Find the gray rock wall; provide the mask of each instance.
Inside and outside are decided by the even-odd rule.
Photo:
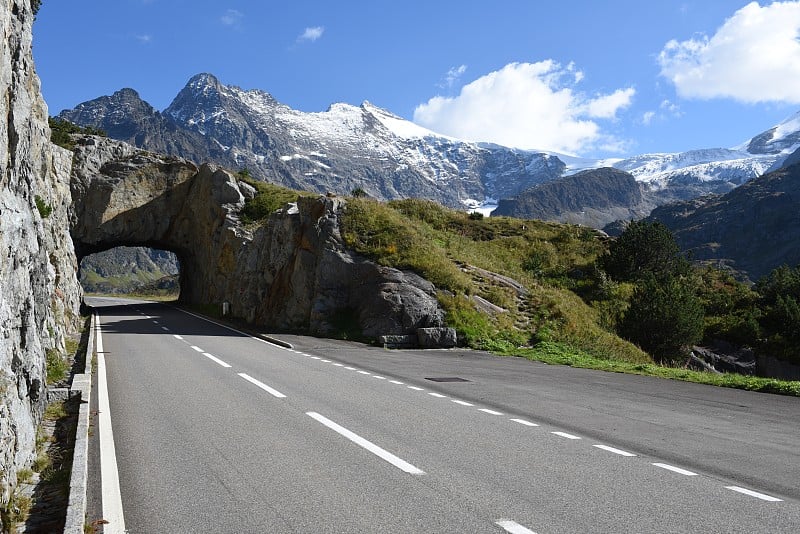
[[[50,144],[46,105],[41,97],[39,80],[34,70],[31,49],[33,14],[29,0],[0,0],[0,95],[0,151],[0,500],[7,503],[18,470],[29,465],[34,456],[36,428],[45,404],[45,350],[50,349],[64,350],[65,333],[78,327],[80,294],[76,273],[77,265],[69,233],[68,214],[72,204],[69,192],[70,153]]]

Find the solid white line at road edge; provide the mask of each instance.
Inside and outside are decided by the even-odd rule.
[[[527,528],[511,520],[500,519],[494,524],[496,524],[508,532],[512,534],[535,534],[534,532]]]
[[[249,382],[253,384],[277,398],[286,398],[286,395],[285,395],[273,388],[259,381],[244,373],[238,373],[238,375]]]
[[[98,407],[98,425],[100,448],[101,487],[102,497],[102,508],[103,518],[109,523],[104,526],[104,532],[111,534],[123,534],[125,530],[125,525],[113,435],[110,406],[107,389],[106,370],[99,314],[96,314],[96,339],[97,367]]]
[[[345,428],[316,412],[306,412],[306,414],[327,427],[391,464],[407,473],[417,475],[422,475],[426,473],[421,470],[391,453]]]

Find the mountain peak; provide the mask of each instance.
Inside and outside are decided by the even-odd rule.
[[[218,88],[221,84],[219,80],[212,73],[199,73],[190,78],[185,87],[196,89],[211,88]]]

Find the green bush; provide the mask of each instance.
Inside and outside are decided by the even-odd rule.
[[[608,253],[598,260],[599,266],[617,281],[637,281],[650,274],[658,276],[665,274],[686,274],[689,269],[689,262],[682,256],[679,248],[668,228],[660,222],[632,221],[621,235],[609,245]]]
[[[49,217],[52,213],[53,209],[52,205],[47,203],[40,197],[37,194],[34,199],[38,211],[42,219]]]
[[[661,361],[670,361],[686,355],[686,349],[702,338],[704,312],[699,300],[695,294],[695,287],[688,279],[667,275],[660,278],[651,275],[645,277],[638,285],[631,299],[630,305],[618,328],[620,335],[634,343]]]

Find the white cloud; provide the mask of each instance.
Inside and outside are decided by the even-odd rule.
[[[143,44],[147,44],[153,41],[152,35],[148,34],[138,34],[136,35],[135,36],[136,40]]]
[[[237,10],[233,9],[228,9],[225,13],[220,19],[221,23],[226,26],[235,27],[239,26],[241,22],[244,15],[243,13]]]
[[[651,111],[646,111],[642,116],[641,121],[643,125],[649,125],[656,116],[657,115],[655,111],[649,110]]]
[[[662,75],[672,81],[680,97],[705,99],[718,98],[731,98],[745,103],[773,102],[800,103],[800,2],[776,2],[763,7],[754,1],[735,12],[710,38],[704,35],[684,41],[670,40],[657,57]]]
[[[307,27],[304,31],[297,39],[298,42],[308,41],[310,42],[314,42],[320,38],[321,38],[324,32],[324,27],[320,26],[315,27]]]
[[[464,86],[457,97],[437,96],[418,106],[414,113],[414,121],[434,131],[466,140],[491,142],[512,147],[575,153],[595,149],[616,149],[622,146],[621,142],[602,132],[599,124],[592,119],[614,119],[617,112],[630,104],[635,91],[631,88],[617,90],[610,94],[590,97],[574,92],[573,88],[584,76],[572,63],[565,67],[552,60],[534,63],[511,63]]]
[[[436,85],[442,88],[451,88],[458,82],[461,77],[467,70],[467,66],[462,64],[461,66],[455,67],[450,68],[446,74],[443,82]]]

